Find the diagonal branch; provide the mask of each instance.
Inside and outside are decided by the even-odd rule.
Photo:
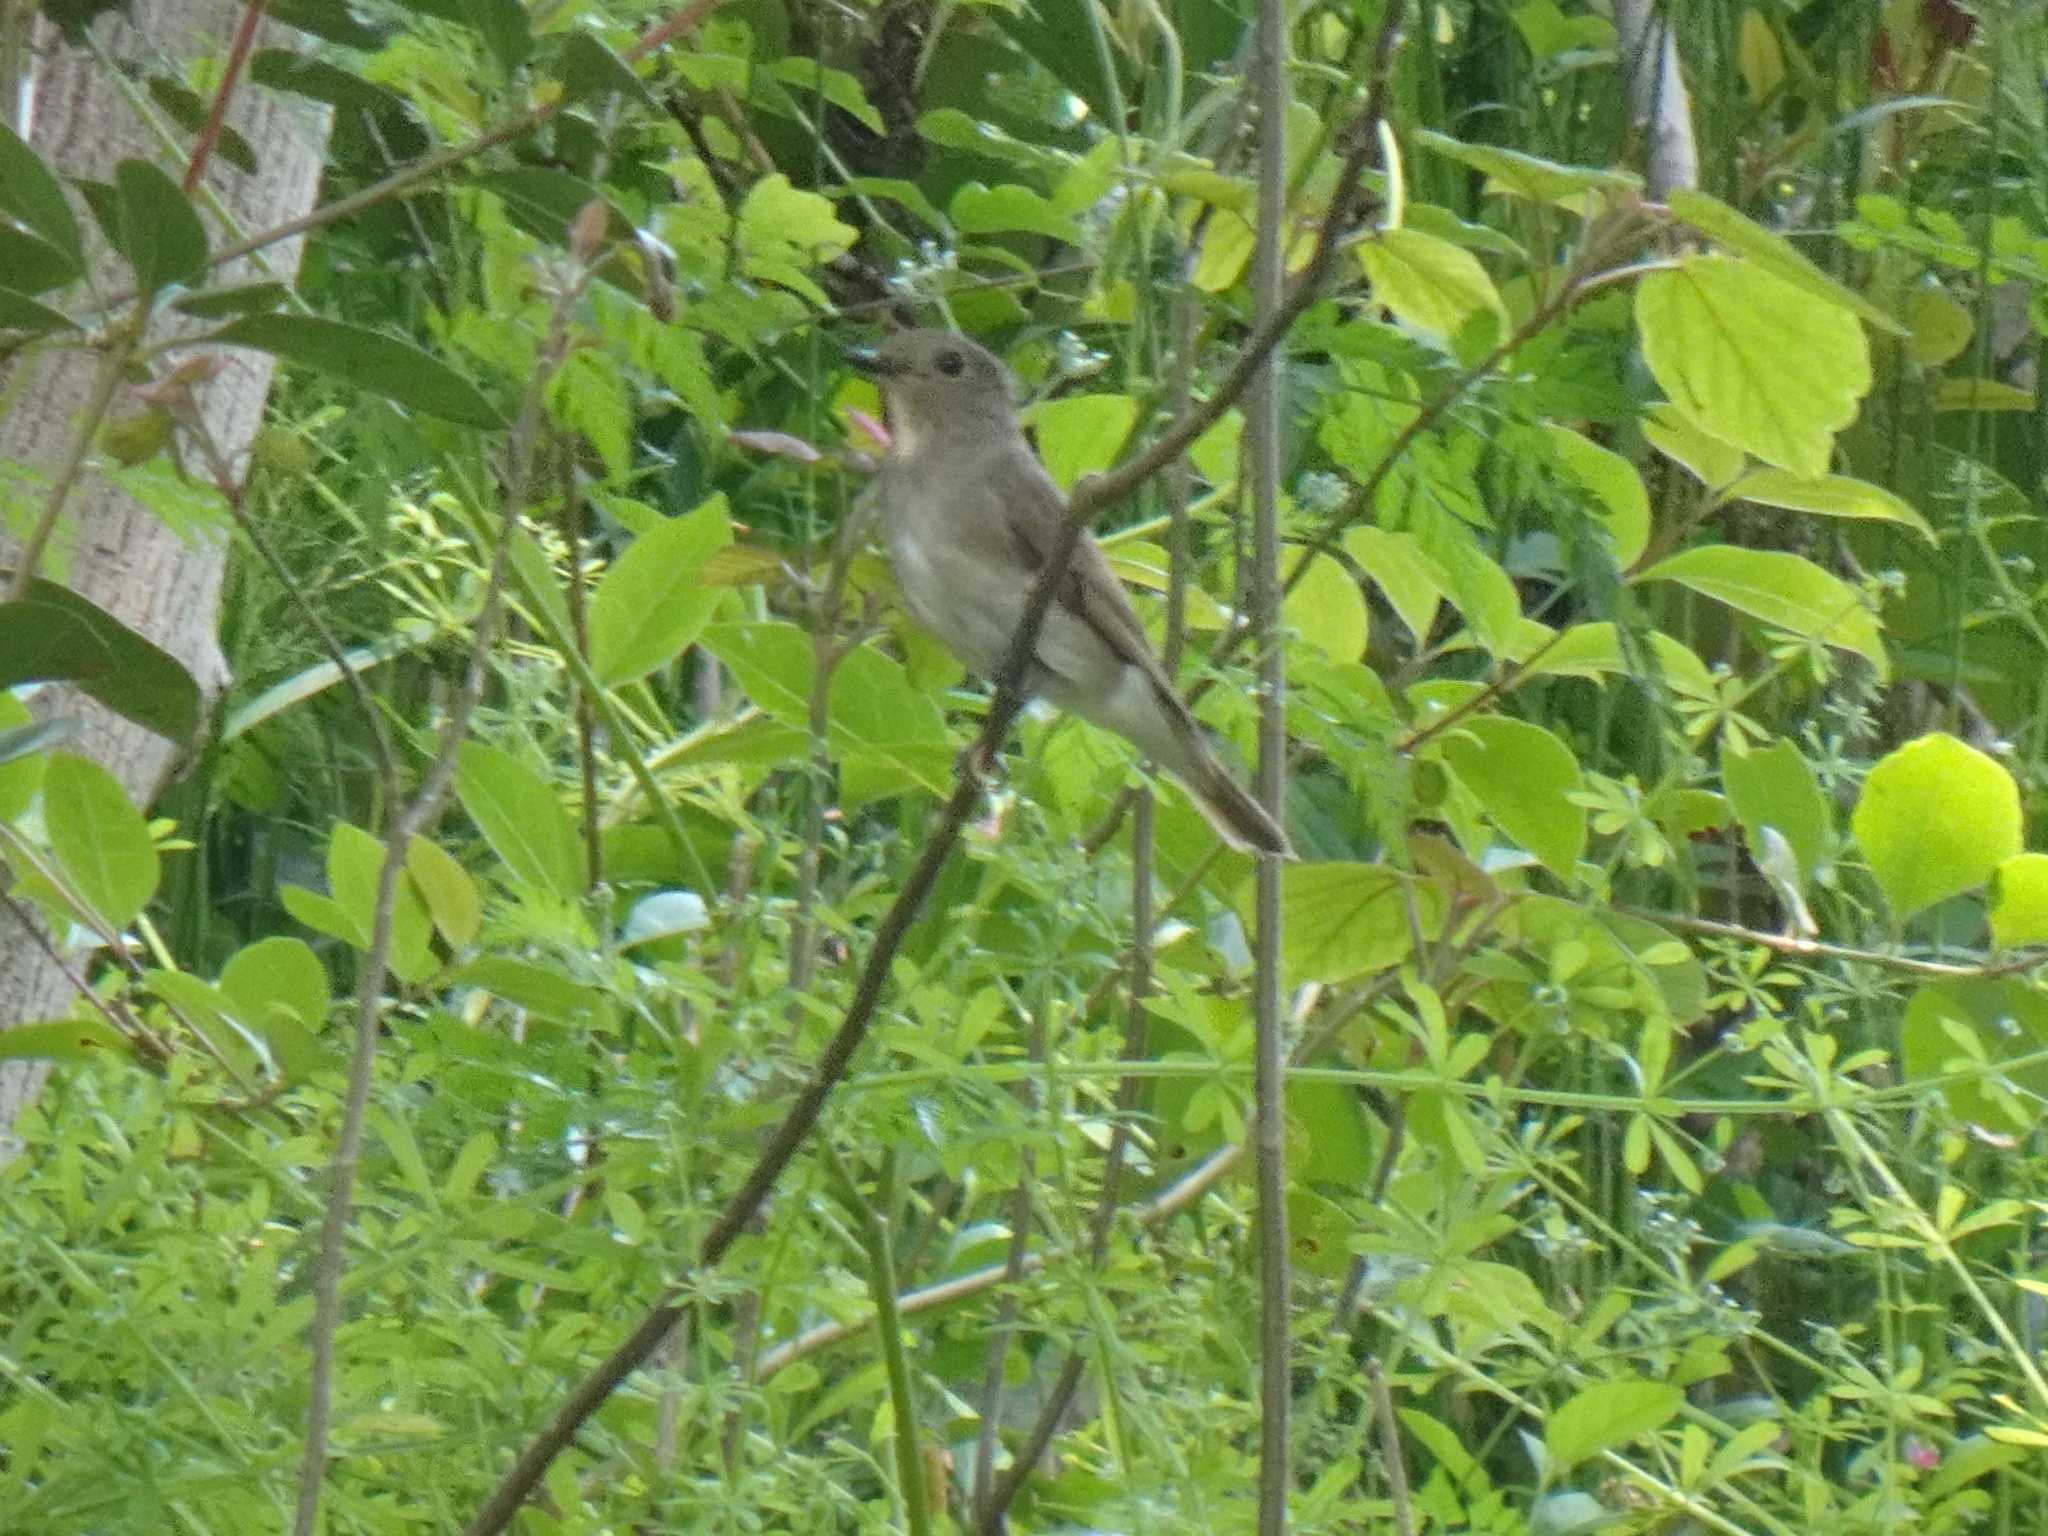
[[[1059,579],[1089,521],[1113,502],[1127,497],[1210,427],[1241,397],[1263,360],[1287,329],[1318,295],[1365,199],[1358,181],[1377,146],[1403,7],[1392,4],[1378,38],[1365,103],[1346,138],[1348,154],[1310,264],[1280,307],[1252,332],[1235,364],[1213,394],[1167,428],[1154,446],[1106,474],[1077,485],[1059,539],[1029,598],[976,742],[963,757],[954,787],[896,898],[879,925],[846,1011],[809,1077],[755,1162],[700,1244],[698,1269],[715,1268],[765,1201],[815,1124],[870,1029],[896,955],[983,793],[983,775],[1026,702],[1020,686]],[[503,1529],[586,1420],[653,1352],[686,1309],[686,1287],[680,1283],[671,1286],[623,1340],[578,1384],[520,1454],[466,1527],[466,1536],[492,1536]]]

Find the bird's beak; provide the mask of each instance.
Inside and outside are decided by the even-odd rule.
[[[884,358],[877,349],[870,347],[855,347],[846,349],[845,354],[846,361],[857,370],[871,377],[881,379],[891,377],[902,371],[901,365],[893,360]]]

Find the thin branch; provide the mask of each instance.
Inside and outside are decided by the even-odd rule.
[[[898,1488],[909,1536],[930,1536],[931,1520],[909,1366],[897,1310],[894,1253],[887,1221],[862,1194],[837,1149],[828,1143],[825,1150],[840,1203],[853,1218],[865,1256],[870,1295],[876,1309],[877,1328],[890,1395]],[[882,1187],[885,1192],[893,1180],[885,1176]]]
[[[1286,1020],[1281,963],[1283,860],[1270,852],[1257,861],[1253,980],[1257,1213],[1260,1242],[1260,1432],[1257,1527],[1261,1536],[1286,1536],[1291,1485],[1291,1278],[1284,1098]],[[1281,636],[1280,499],[1282,436],[1278,348],[1260,364],[1247,400],[1245,439],[1253,511],[1251,604],[1260,643],[1259,798],[1278,824],[1283,817],[1286,788],[1285,659]],[[1259,128],[1257,234],[1252,273],[1254,311],[1264,327],[1283,317],[1287,179],[1288,35],[1286,0],[1258,0],[1258,60],[1254,78]]]
[[[189,196],[196,188],[223,129],[227,109],[250,53],[266,9],[267,0],[249,0],[231,46],[222,77],[201,132],[191,154],[182,183],[182,190]]]
[[[394,937],[397,898],[410,842],[435,821],[453,783],[458,751],[483,688],[502,610],[510,553],[521,512],[530,494],[545,385],[569,351],[569,316],[587,281],[588,273],[565,286],[556,304],[543,364],[529,386],[521,416],[510,434],[505,504],[466,671],[437,739],[435,756],[414,798],[392,817],[377,881],[369,944],[358,977],[351,1062],[340,1130],[329,1172],[329,1190],[313,1277],[315,1312],[310,1334],[312,1361],[293,1536],[315,1536],[327,1464],[336,1338],[340,1321],[340,1293],[356,1176],[383,1017],[382,1002]]]
[[[140,303],[104,342],[104,352],[72,439],[53,478],[43,508],[23,545],[10,585],[9,600],[20,601],[28,594],[48,545],[60,521],[67,499],[82,475],[94,443],[119,388],[123,375],[138,348],[148,309]]]
[[[1787,934],[1777,934],[1722,921],[1631,906],[1616,906],[1611,910],[1627,916],[1697,934],[1748,943],[1796,958],[1840,960],[1921,976],[1956,979],[1989,979],[2025,973],[2048,965],[2048,953],[2034,951],[1974,965],[1947,963],[1823,942]]]
[[[699,1247],[698,1268],[717,1266],[808,1136],[867,1035],[898,951],[983,793],[983,774],[1024,706],[1021,683],[1059,580],[1087,523],[1112,501],[1128,496],[1225,413],[1248,386],[1253,372],[1289,322],[1311,303],[1362,194],[1357,179],[1376,148],[1401,9],[1394,6],[1382,28],[1367,100],[1313,260],[1285,307],[1248,338],[1239,360],[1208,400],[1168,427],[1158,444],[1112,472],[1077,485],[1065,524],[1025,607],[978,737],[961,761],[955,785],[895,900],[879,923],[847,1010],[806,1083]],[[529,1442],[466,1527],[467,1536],[492,1536],[503,1529],[580,1427],[650,1354],[684,1310],[685,1288],[672,1285],[614,1350],[571,1390],[549,1422]]]
[[[1367,1361],[1367,1374],[1381,1441],[1381,1456],[1394,1516],[1395,1536],[1414,1536],[1416,1526],[1399,1429],[1390,1393],[1379,1360],[1375,1358]]]

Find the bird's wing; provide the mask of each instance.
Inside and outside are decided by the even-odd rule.
[[[1075,544],[1066,571],[1054,592],[1054,607],[1085,624],[1121,660],[1165,682],[1150,641],[1124,587],[1100,547],[1084,530]],[[1007,478],[1016,482],[998,488],[999,515],[1016,557],[1035,578],[1054,557],[1067,514],[1066,502],[1044,470],[1033,460],[1029,475],[1014,473]]]

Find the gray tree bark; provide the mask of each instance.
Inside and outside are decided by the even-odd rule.
[[[71,496],[57,544],[59,565],[48,571],[179,659],[197,678],[210,703],[228,682],[216,632],[227,543],[224,530],[183,537],[99,475],[88,473]],[[16,128],[60,175],[108,179],[124,157],[151,158],[181,180],[184,163],[171,163],[159,127],[143,122],[107,71],[38,21],[23,89],[5,105]],[[202,180],[241,233],[263,229],[309,210],[317,194],[329,125],[324,111],[242,80],[226,118],[257,151],[253,176],[211,157]],[[47,473],[70,449],[99,358],[72,350],[35,358],[26,380],[0,371],[0,460]],[[103,17],[95,32],[111,56],[178,73],[196,57],[226,57],[245,8],[238,0],[153,0],[135,7],[136,25]],[[87,754],[116,774],[137,805],[148,806],[177,768],[181,748],[70,691],[50,689],[35,702],[38,716],[79,718],[84,733],[69,749]],[[75,993],[68,973],[6,907],[0,907],[0,1028],[66,1014]],[[236,352],[217,376],[197,388],[198,407],[214,440],[233,462],[245,455],[260,424],[273,366],[265,354]],[[10,1151],[13,1121],[46,1080],[41,1063],[0,1063],[0,1160]],[[293,279],[302,244],[295,239],[213,275],[222,280]],[[107,292],[132,287],[131,277],[103,253],[94,271]],[[229,238],[202,199],[195,199],[214,239]],[[20,547],[10,539],[0,550],[0,560],[13,565]],[[267,23],[258,44],[292,37]],[[186,153],[190,138],[172,128],[170,135]],[[80,226],[95,234],[82,205],[77,208]]]

